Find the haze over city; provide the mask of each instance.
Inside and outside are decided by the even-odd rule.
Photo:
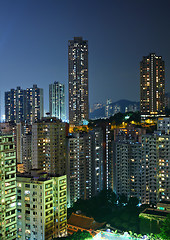
[[[140,71],[139,66],[143,56],[145,56],[152,52],[162,56],[165,63],[166,92],[170,91],[170,81],[168,81],[170,74],[170,55],[169,44],[170,40],[169,25],[170,19],[168,10],[169,5],[168,1],[95,1],[47,1],[40,0],[34,1],[9,1],[0,1],[0,17],[1,21],[0,32],[0,68],[1,90],[1,101],[4,102],[4,92],[16,87],[29,88],[34,84],[44,89],[44,95],[45,111],[48,111],[48,90],[49,84],[58,81],[65,84],[68,90],[68,40],[72,40],[74,36],[82,36],[89,44],[89,101],[91,105],[97,102],[104,102],[109,98],[115,101],[122,99],[126,99],[139,101],[139,93]],[[4,108],[2,103],[2,114]]]

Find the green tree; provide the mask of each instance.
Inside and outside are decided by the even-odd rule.
[[[83,232],[79,230],[80,231],[78,231],[69,237],[69,240],[88,240],[92,239],[92,237],[90,233],[86,231],[83,231]]]
[[[128,203],[128,200],[126,195],[122,194],[120,195],[119,196],[119,202],[120,204],[124,204]]]
[[[161,229],[160,237],[163,239],[170,240],[170,215],[169,213],[166,219],[163,223]]]
[[[134,197],[130,197],[128,203],[129,206],[136,207],[139,203],[139,202],[138,198]]]

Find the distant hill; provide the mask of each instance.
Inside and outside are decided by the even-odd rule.
[[[139,102],[126,100],[125,99],[121,99],[123,100],[120,100],[110,104],[109,107],[110,114],[113,115],[115,114],[115,109],[119,109],[120,107],[120,112],[125,113],[125,109],[127,108],[127,111],[135,111],[135,108],[137,112],[138,111],[140,107],[140,106]],[[105,115],[105,106],[102,107],[90,113],[90,119],[95,119],[107,117]]]

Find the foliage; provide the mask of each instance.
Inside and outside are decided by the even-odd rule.
[[[123,195],[125,194],[120,194],[122,195],[119,195],[119,203],[122,204],[127,204],[128,202],[127,196]]]
[[[82,231],[78,230],[78,231],[71,235],[67,237],[61,238],[56,238],[53,240],[67,240],[65,239],[70,240],[88,240],[92,239],[92,237],[90,233],[86,231]]]
[[[142,210],[140,208],[136,206],[138,202],[137,199],[133,198],[128,201],[126,197],[125,196],[121,196],[118,198],[116,194],[111,190],[103,190],[96,196],[88,200],[79,200],[75,203],[71,209],[68,209],[68,213],[70,216],[72,212],[76,212],[77,210],[81,210],[81,212],[87,216],[92,217],[97,221],[100,222],[105,222],[109,223],[113,227],[124,231],[128,231],[130,230],[134,232],[139,232],[139,214]],[[117,201],[121,199],[121,200],[118,205]]]
[[[128,205],[134,207],[132,206],[136,206],[140,203],[139,202],[138,198],[134,197],[130,197],[128,203]]]
[[[170,240],[170,215],[169,213],[166,219],[163,223],[161,229],[161,233],[158,235],[163,239]]]
[[[81,232],[80,229],[79,231],[75,233],[68,238],[70,240],[88,240],[92,239],[92,237],[90,233],[86,231]]]

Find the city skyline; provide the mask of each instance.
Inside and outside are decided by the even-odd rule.
[[[170,55],[169,46],[170,36],[168,23],[170,19],[167,4],[159,1],[107,0],[67,1],[27,0],[23,1],[4,0],[0,2],[0,77],[1,81],[0,96],[0,195],[0,239],[55,240],[62,238],[71,240],[77,239],[88,240],[105,238],[105,234],[109,234],[106,239],[127,239],[170,240],[170,178],[170,80]],[[1,111],[6,118],[2,119]]]
[[[170,73],[169,65],[170,63],[170,54],[168,47],[170,36],[166,31],[169,17],[166,13],[167,9],[166,5],[155,2],[154,8],[152,8],[152,1],[147,4],[147,10],[144,3],[118,3],[114,1],[107,1],[107,4],[99,1],[96,8],[96,1],[87,1],[82,10],[82,3],[78,4],[70,2],[64,1],[60,3],[52,1],[48,4],[44,1],[30,1],[14,3],[9,2],[1,2],[1,17],[4,23],[1,29],[1,42],[0,49],[1,53],[0,64],[1,92],[1,100],[4,101],[4,92],[12,88],[19,86],[22,88],[31,87],[32,84],[36,84],[44,89],[45,107],[45,111],[48,111],[48,85],[54,81],[58,81],[65,85],[68,90],[68,73],[67,44],[68,40],[76,36],[81,36],[89,41],[89,93],[90,105],[96,102],[105,102],[106,99],[110,98],[114,101],[122,98],[139,101],[140,83],[140,61],[142,57],[152,52],[157,55],[161,55],[165,61],[165,69],[166,92],[170,91],[170,84],[168,80]],[[152,20],[155,15],[159,15],[164,22],[162,26],[159,19]],[[71,12],[75,9],[77,18],[72,17]],[[66,99],[68,99],[68,91],[66,91]],[[88,11],[88,19],[85,18]],[[82,14],[81,21],[78,20]],[[143,19],[143,12],[145,16]]]

